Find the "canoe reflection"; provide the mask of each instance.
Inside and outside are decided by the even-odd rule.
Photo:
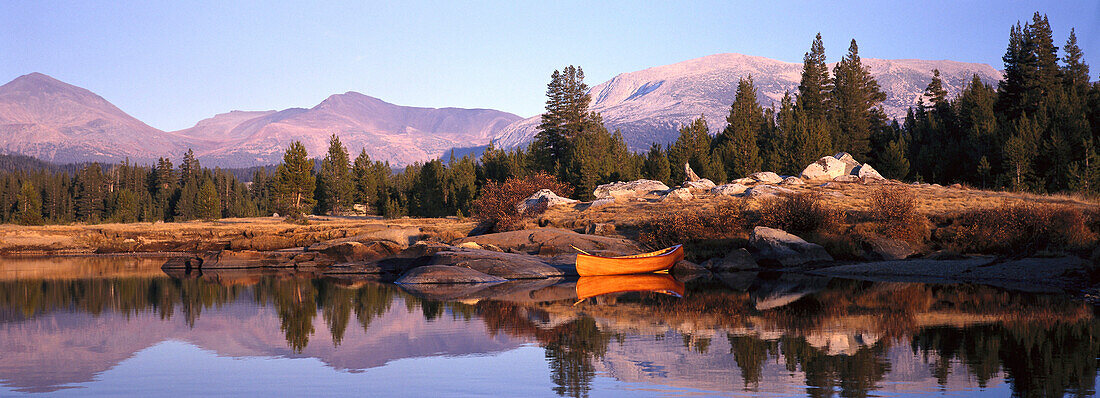
[[[615,293],[636,292],[652,292],[666,294],[681,298],[685,290],[684,283],[678,281],[668,274],[636,274],[630,275],[583,276],[578,279],[576,288],[578,303],[582,302],[589,298]]]

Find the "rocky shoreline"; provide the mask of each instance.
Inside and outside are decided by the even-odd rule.
[[[427,285],[557,279],[575,277],[575,247],[595,255],[628,255],[655,249],[639,242],[647,219],[737,201],[755,206],[772,198],[798,192],[818,192],[832,206],[856,213],[867,212],[864,192],[874,187],[911,185],[883,179],[870,165],[858,163],[842,152],[809,165],[801,176],[783,176],[763,171],[720,186],[698,176],[685,164],[687,179],[679,188],[649,180],[609,183],[596,188],[593,202],[579,202],[543,189],[515,205],[522,215],[533,209],[541,211],[523,230],[493,233],[477,221],[453,218],[383,220],[375,218],[312,217],[309,225],[292,225],[275,218],[234,219],[211,222],[85,225],[33,227],[0,226],[0,255],[103,255],[137,253],[176,253],[162,267],[169,275],[184,277],[258,269],[328,276],[362,275],[380,281],[412,285]],[[989,284],[1019,290],[1061,292],[1096,291],[1100,247],[1083,255],[1060,252],[1036,252],[1023,256],[1002,256],[935,251],[898,239],[863,235],[860,242],[822,243],[820,239],[807,240],[786,231],[759,225],[749,229],[746,236],[720,242],[711,252],[677,264],[671,271],[681,279],[716,278],[755,272],[786,272],[877,281],[912,281]],[[1059,201],[1090,209],[1098,207],[1092,203],[951,188],[917,185],[917,189],[932,189],[922,205],[945,196],[950,204],[994,203],[991,198],[1007,201]],[[937,214],[921,208],[922,214]]]

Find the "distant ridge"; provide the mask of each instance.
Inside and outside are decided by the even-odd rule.
[[[287,145],[294,140],[301,140],[311,155],[321,157],[327,150],[329,137],[336,133],[354,157],[364,147],[374,160],[383,160],[401,166],[442,156],[450,149],[485,145],[505,127],[522,118],[510,113],[487,109],[433,108],[399,106],[355,92],[333,95],[311,109],[295,108],[278,111],[232,111],[203,120],[193,127],[175,132],[165,132],[149,126],[124,112],[103,98],[85,89],[65,83],[41,73],[33,73],[19,77],[0,87],[0,153],[18,153],[55,163],[116,162],[128,159],[133,162],[150,164],[160,157],[168,157],[177,161],[187,149],[192,148],[206,166],[243,167],[279,163]]]
[[[0,153],[21,153],[58,164],[90,161],[152,163],[163,155],[177,160],[190,147],[204,165],[236,168],[279,163],[286,146],[293,140],[302,140],[311,156],[323,157],[330,134],[337,134],[354,157],[364,147],[372,159],[387,161],[396,167],[455,154],[476,153],[492,139],[498,147],[513,148],[532,141],[540,116],[523,119],[511,113],[488,109],[430,108],[399,106],[354,91],[332,95],[314,107],[279,110],[226,112],[203,120],[190,128],[172,132],[158,130],[127,114],[98,95],[40,73],[30,73],[0,87]],[[632,150],[645,150],[652,142],[671,142],[677,135],[677,128],[704,114],[713,133],[722,130],[740,78],[752,74],[758,89],[758,100],[765,106],[778,102],[786,91],[796,92],[802,65],[742,54],[718,54],[622,74],[591,88],[593,110],[601,113],[609,129],[621,129]],[[892,117],[899,117],[918,100],[934,69],[939,69],[949,94],[956,95],[975,74],[991,85],[1002,78],[1001,72],[986,64],[908,59],[886,60],[863,58],[887,96],[882,108]]]
[[[758,90],[758,101],[765,106],[778,103],[788,90],[796,94],[803,64],[783,62],[763,57],[735,54],[716,54],[672,64],[621,74],[591,88],[592,101],[591,110],[601,112],[608,129],[621,129],[632,150],[645,150],[653,142],[671,142],[678,136],[677,129],[703,114],[714,134],[722,129],[735,95],[738,79],[752,75]],[[1002,73],[987,64],[907,59],[887,60],[863,58],[862,62],[869,68],[888,97],[882,106],[890,117],[903,117],[908,107],[914,105],[930,80],[932,69],[939,68],[949,95],[956,95],[977,73],[985,83],[993,84],[1002,79]],[[507,127],[497,141],[499,146],[509,148],[527,144],[533,137],[541,116],[534,116]]]

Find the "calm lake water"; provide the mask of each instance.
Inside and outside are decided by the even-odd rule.
[[[983,286],[869,282],[790,275],[738,274],[718,280],[646,280],[648,289],[682,293],[682,297],[652,292],[629,292],[596,296],[576,305],[578,291],[584,296],[642,282],[625,280],[548,280],[473,286],[404,287],[357,278],[319,278],[306,275],[236,271],[172,277],[158,270],[163,259],[107,258],[56,258],[52,259],[0,259],[0,396],[362,395],[379,396],[899,396],[920,394],[1005,396],[1010,394],[1094,396],[1100,350],[1100,325],[1093,307],[1061,296],[1016,293]]]

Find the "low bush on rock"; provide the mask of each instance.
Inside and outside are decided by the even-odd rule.
[[[692,211],[687,210],[670,212],[642,225],[639,240],[648,249],[655,250],[678,244],[685,244],[689,258],[695,260],[708,258],[717,255],[725,255],[729,250],[729,239],[745,239],[747,223],[745,201],[740,199],[732,199],[719,203],[716,207]],[[713,249],[707,242],[723,241]],[[715,249],[722,253],[710,253]]]
[[[1017,204],[970,211],[958,215],[954,221],[953,235],[944,237],[948,244],[957,250],[971,252],[996,253],[1014,255],[1030,255],[1040,251],[1088,251],[1097,245],[1097,219],[1100,215],[1097,211],[1088,211],[1064,206],[1031,204]]]
[[[538,214],[545,210],[545,206],[531,208],[522,214],[517,211],[516,204],[542,189],[549,189],[559,196],[568,197],[574,189],[568,184],[560,181],[548,174],[540,173],[524,178],[510,178],[503,182],[489,181],[483,186],[481,196],[473,202],[473,215],[480,221],[490,224],[495,231],[508,231],[522,228],[524,219]]]
[[[872,219],[878,224],[878,232],[886,237],[920,243],[926,240],[930,234],[929,222],[927,217],[917,211],[915,195],[906,187],[895,187],[885,186],[875,190],[870,196],[871,214]]]
[[[802,192],[800,193],[783,194],[763,200],[758,215],[758,225],[779,229],[796,234],[834,230],[840,225],[842,215],[840,211],[827,207],[823,202],[820,194],[813,192]]]

